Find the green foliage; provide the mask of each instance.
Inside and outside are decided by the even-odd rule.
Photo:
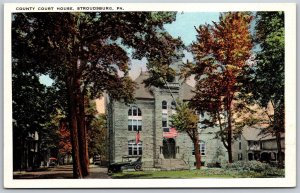
[[[189,107],[188,103],[182,102],[182,103],[177,100],[176,109],[176,113],[171,116],[171,120],[172,126],[176,128],[179,131],[186,132],[192,141],[194,145],[195,156],[196,164],[196,168],[200,170],[201,164],[201,157],[199,147],[199,134],[198,129],[199,117],[196,113],[195,110]]]
[[[260,162],[258,161],[237,161],[233,163],[229,163],[222,166],[224,169],[228,169],[242,171],[250,171],[261,172],[270,168],[271,166],[269,164]]]
[[[198,134],[198,127],[199,117],[192,108],[189,107],[188,103],[182,102],[182,103],[178,101],[177,100],[176,113],[171,116],[171,120],[172,126],[174,126],[178,131],[187,132],[190,136],[194,136],[194,134]]]
[[[267,172],[244,171],[231,170],[227,170],[219,168],[203,168],[205,169],[197,170],[193,170],[171,171],[147,171],[129,172],[117,173],[112,175],[112,178],[119,179],[159,179],[163,178],[178,179],[203,178],[258,178],[265,178],[284,177],[284,170],[279,170],[275,168],[270,169],[272,170],[267,170]]]
[[[271,115],[273,120],[272,125],[277,129],[284,129],[284,80],[285,82],[284,73],[284,59],[285,55],[284,42],[285,39],[284,34],[284,12],[258,12],[256,18],[257,18],[256,35],[256,42],[260,48],[257,53],[257,65],[253,67],[255,68],[255,73],[254,77],[252,81],[252,86],[253,84],[252,91],[254,100],[258,102],[261,106],[266,107],[271,102],[272,106],[274,110],[274,115]]]
[[[280,133],[285,132],[285,107],[284,96],[285,84],[284,86],[285,79],[284,75],[285,61],[285,45],[284,43],[285,39],[284,16],[284,12],[257,12],[256,17],[255,36],[255,42],[258,48],[256,51],[257,57],[256,56],[257,61],[248,70],[248,77],[245,82],[245,86],[241,93],[242,96],[253,103],[257,103],[261,107],[265,108],[265,113],[267,116],[268,129],[267,127],[265,131],[276,135],[277,147],[279,154],[279,167],[283,167],[283,159],[281,155]]]
[[[175,52],[182,42],[178,39],[174,39],[164,30],[163,25],[174,21],[176,16],[176,12],[67,12],[39,13],[14,13],[12,17],[12,53],[13,61],[17,61],[26,74],[28,71],[35,75],[40,74],[48,74],[55,82],[56,88],[53,90],[57,97],[61,92],[63,96],[61,106],[69,121],[69,128],[71,132],[74,169],[74,177],[81,177],[88,174],[87,164],[88,158],[86,145],[85,116],[84,102],[87,96],[91,99],[97,98],[105,92],[110,96],[112,100],[117,100],[124,99],[126,103],[132,101],[134,92],[135,85],[128,75],[130,60],[127,51],[130,47],[131,53],[131,57],[135,59],[150,58],[166,58],[169,64]]]
[[[254,177],[263,177],[282,176],[282,178],[285,174],[284,170],[283,169],[279,169],[275,167],[270,166],[269,164],[256,161],[252,160],[254,161],[239,161],[232,163],[223,164],[222,167],[222,168],[226,170],[230,170],[237,171],[243,175],[251,175]],[[259,173],[261,174],[256,174]]]
[[[107,142],[108,137],[106,119],[106,115],[104,114],[100,114],[102,115],[95,116],[95,117],[90,124],[89,128],[88,126],[88,131],[89,141],[88,139],[89,153],[90,157],[93,155],[97,154],[100,155],[103,160],[107,159],[107,146],[108,140]]]
[[[256,42],[260,48],[257,52],[257,65],[254,66],[255,72],[253,83],[254,86],[250,89],[253,89],[253,96],[262,106],[266,107],[271,100],[275,101],[276,106],[279,105],[283,105],[284,99],[284,58],[285,54],[284,43],[284,12],[258,12],[256,17],[257,21],[256,29]]]
[[[229,12],[227,13],[221,13],[218,22],[213,22],[213,25],[205,24],[196,28],[197,34],[197,41],[192,44],[191,48],[196,62],[194,64],[189,62],[182,72],[182,76],[186,77],[192,74],[195,75],[196,84],[195,95],[191,102],[192,106],[198,110],[205,112],[210,116],[211,120],[207,121],[208,126],[213,123],[221,129],[216,133],[218,138],[220,138],[224,146],[228,151],[228,159],[232,163],[232,150],[231,146],[232,142],[234,123],[233,114],[246,105],[244,104],[236,105],[237,97],[237,93],[241,90],[242,84],[241,79],[243,79],[245,66],[247,66],[247,60],[251,57],[252,41],[250,31],[250,24],[252,17],[248,12]]]
[[[57,97],[53,95],[53,88],[47,88],[39,82],[39,75],[30,69],[25,68],[28,64],[25,57],[24,61],[20,60],[13,60],[12,67],[12,97],[13,137],[13,155],[14,169],[26,169],[28,161],[25,155],[26,147],[30,142],[27,140],[29,135],[38,132],[39,138],[39,150],[43,151],[52,147],[55,147],[57,136],[56,130],[49,130],[48,125],[51,120],[51,115],[55,109],[55,104],[52,99]],[[39,155],[39,157],[34,164],[37,164],[42,159],[42,155]],[[18,56],[22,57],[22,53],[18,53]]]

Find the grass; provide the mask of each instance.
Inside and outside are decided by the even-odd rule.
[[[173,179],[180,179],[201,178],[257,178],[284,177],[284,171],[280,172],[277,174],[272,176],[267,174],[263,172],[243,171],[230,170],[226,170],[218,168],[205,168],[198,170],[192,170],[170,171],[134,171],[130,172],[116,173],[112,175],[112,178],[119,179],[158,179],[166,178]]]

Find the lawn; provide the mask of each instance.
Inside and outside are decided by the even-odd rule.
[[[284,170],[281,170],[274,174],[269,174],[265,172],[242,171],[230,170],[226,170],[219,168],[202,168],[204,169],[196,170],[192,170],[170,171],[133,171],[129,172],[117,173],[114,174],[110,177],[117,179],[154,179],[169,178],[174,179],[185,178],[189,179],[190,178],[257,178],[284,177]]]

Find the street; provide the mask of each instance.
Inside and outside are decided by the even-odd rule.
[[[72,165],[62,165],[51,168],[41,168],[36,171],[27,172],[25,171],[15,171],[13,174],[13,178],[16,179],[71,179],[73,178]],[[90,165],[90,175],[84,178],[89,179],[108,179],[111,177],[107,175],[107,168],[96,166],[98,165]]]

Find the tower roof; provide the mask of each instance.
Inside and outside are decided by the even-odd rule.
[[[141,74],[135,79],[135,83],[137,84],[137,89],[135,91],[134,97],[137,98],[144,98],[153,99],[154,97],[152,93],[149,89],[150,88],[146,87],[145,83],[143,81],[148,78],[150,77],[148,76],[150,76],[148,72],[142,72],[141,70]]]
[[[137,88],[135,91],[134,97],[136,98],[153,99],[154,99],[154,96],[150,88],[145,85],[144,80],[146,80],[151,75],[147,72],[141,72],[141,74],[135,79],[136,85],[137,83]],[[194,93],[192,92],[194,89],[193,87],[189,85],[185,82],[184,81],[180,87],[180,89],[182,93],[183,100],[189,100],[193,97]]]

